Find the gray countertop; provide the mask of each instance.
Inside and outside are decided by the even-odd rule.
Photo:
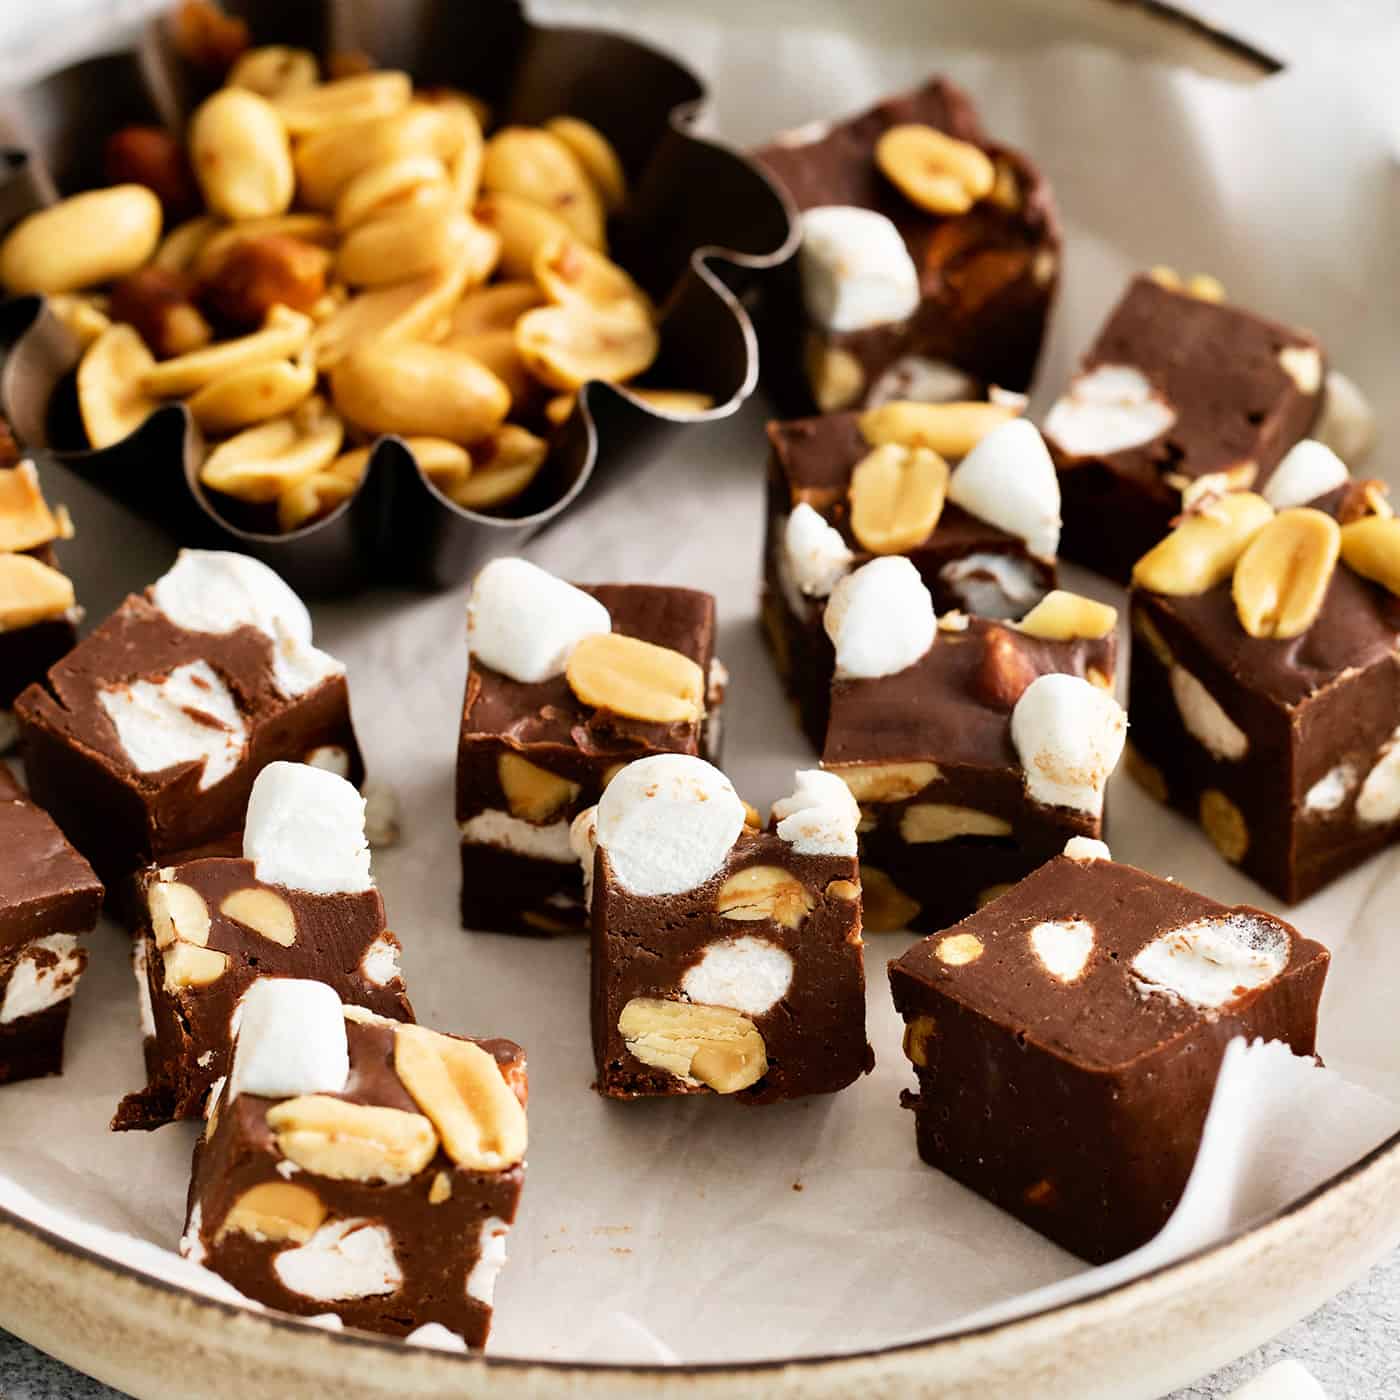
[[[1398,1250],[1350,1289],[1271,1342],[1214,1375],[1175,1392],[1168,1400],[1219,1400],[1265,1368],[1288,1357],[1304,1363],[1324,1388],[1330,1400],[1391,1400],[1400,1395],[1400,1254]],[[40,1352],[0,1330],[0,1400],[106,1400],[122,1395]]]

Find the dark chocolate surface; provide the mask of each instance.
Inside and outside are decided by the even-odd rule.
[[[49,669],[71,650],[77,641],[76,626],[67,618],[54,618],[18,628],[0,630],[0,710],[11,709],[17,696],[28,686],[43,679]]]

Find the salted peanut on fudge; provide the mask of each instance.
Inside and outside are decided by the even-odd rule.
[[[1247,489],[1264,486],[1287,451],[1311,430],[1323,406],[1326,365],[1322,348],[1310,333],[1271,322],[1223,300],[1223,291],[1213,279],[1198,279],[1186,288],[1145,274],[1132,281],[1066,391],[1045,416],[1044,431],[1059,470],[1064,501],[1064,556],[1124,583],[1137,559],[1166,535],[1183,506],[1183,493],[1204,477],[1216,488]]]
[[[462,866],[461,910],[464,927],[532,936],[581,933],[588,928],[582,877],[568,838],[576,814],[597,802],[609,777],[628,761],[664,751],[716,758],[726,672],[714,655],[715,607],[713,596],[696,590],[646,585],[571,585],[520,558],[490,562],[474,581],[468,609],[469,670],[459,738],[456,795]]]
[[[181,1253],[220,1275],[246,1296],[273,1308],[302,1315],[337,1314],[347,1326],[441,1341],[443,1328],[475,1349],[487,1342],[496,1278],[505,1261],[505,1241],[516,1215],[525,1169],[527,1076],[524,1052],[510,1040],[472,1040],[383,1018],[338,1000],[333,989],[315,981],[273,977],[249,987],[228,1080],[214,1098],[203,1136],[195,1150]]]
[[[1100,836],[1104,788],[1122,752],[1127,718],[1113,697],[1116,610],[1073,593],[1053,591],[1017,625],[951,614],[937,620],[927,588],[907,559],[874,560],[842,581],[832,596],[824,621],[835,647],[836,675],[822,768],[842,778],[861,806],[861,859],[866,927],[872,931],[937,928],[961,918],[1057,852],[1071,836]]]
[[[211,857],[145,872],[141,882],[147,920],[132,949],[141,1012],[148,1085],[123,1100],[113,1121],[114,1129],[153,1129],[173,1120],[199,1116],[226,1076],[247,990],[261,977],[293,977],[326,982],[340,999],[400,1021],[414,1019],[399,968],[400,942],[385,926],[384,905],[372,879],[364,828],[365,801],[347,780],[312,766],[279,762],[265,767],[253,784],[243,835],[243,858]]]
[[[26,797],[5,766],[0,764],[0,963],[0,1084],[61,1072],[70,1000],[87,963],[87,951],[77,945],[80,936],[92,932],[102,906],[103,887],[86,861],[72,848],[54,822]]]
[[[1003,619],[1020,618],[1054,586],[1060,521],[1059,487],[1053,464],[1036,428],[1002,405],[892,403],[872,410],[769,425],[771,453],[761,614],[769,643],[810,742],[820,751],[826,737],[835,654],[822,622],[827,599],[844,575],[875,557],[903,554],[917,567],[938,608]]]
[[[889,98],[863,114],[835,123],[816,123],[782,134],[756,154],[801,212],[802,243],[797,258],[781,271],[769,296],[764,364],[767,379],[796,412],[827,412],[900,398],[932,402],[976,397],[990,384],[1021,392],[1031,382],[1059,275],[1060,225],[1049,185],[1027,156],[988,139],[968,94],[944,78],[933,78],[913,92]]]
[[[1138,562],[1131,596],[1132,648],[1130,711],[1133,739],[1127,768],[1150,793],[1198,820],[1221,854],[1279,898],[1296,903],[1400,838],[1400,521],[1393,518],[1380,482],[1349,482],[1344,465],[1321,444],[1305,441],[1292,450],[1260,494],[1239,492],[1201,499],[1168,537]]]
[[[616,1099],[716,1092],[755,1105],[842,1089],[874,1066],[866,1034],[860,891],[855,829],[860,813],[843,784],[820,771],[798,772],[794,795],[774,804],[768,830],[760,830],[724,774],[696,757],[660,754],[629,765],[611,780],[596,810],[580,814],[573,833],[580,859],[591,872],[592,956],[592,1027],[599,1093]]]
[[[53,547],[55,541],[72,537],[72,524],[65,510],[51,510],[43,496],[34,462],[12,459],[13,439],[0,427],[0,460],[12,461],[13,465],[0,465],[0,754],[13,747],[19,733],[13,711],[15,699],[28,685],[39,680],[77,642],[76,624],[82,618],[71,581],[59,570]]]
[[[1099,1263],[1123,1255],[1152,1239],[1175,1209],[1191,1173],[1224,1051],[1235,1036],[1284,1041],[1299,1055],[1313,1055],[1318,1005],[1329,961],[1328,951],[1273,915],[1247,906],[1230,907],[1113,860],[1103,843],[1074,837],[1061,854],[973,916],[922,941],[888,967],[895,1006],[906,1023],[905,1050],[917,1075],[918,1091],[902,1098],[914,1113],[919,1156],[1084,1259]]]
[[[312,624],[305,605],[270,568],[241,554],[184,550],[168,573],[124,604],[16,701],[26,767],[33,793],[112,888],[139,869],[239,830],[257,772],[273,760],[332,760],[356,784],[364,775],[351,719],[344,665],[311,644]]]

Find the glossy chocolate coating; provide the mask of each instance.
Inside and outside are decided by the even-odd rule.
[[[524,1178],[524,1162],[495,1173],[458,1166],[441,1147],[423,1169],[401,1184],[336,1179],[303,1169],[285,1177],[277,1169],[285,1160],[265,1116],[278,1100],[243,1093],[230,1103],[222,1097],[212,1132],[195,1149],[188,1206],[201,1208],[199,1237],[207,1265],[247,1296],[282,1311],[308,1315],[335,1311],[348,1326],[402,1335],[433,1321],[462,1336],[472,1349],[486,1344],[492,1307],[467,1293],[468,1280],[480,1256],[481,1226],[490,1218],[513,1223]],[[327,1223],[354,1218],[389,1229],[404,1282],[395,1292],[356,1299],[311,1298],[286,1287],[273,1266],[276,1256],[296,1243],[261,1239],[236,1230],[220,1235],[221,1224],[240,1197],[254,1186],[288,1180],[315,1193],[328,1211]],[[346,1020],[351,1075],[337,1099],[420,1114],[422,1110],[394,1072],[393,1026]],[[526,1065],[522,1049],[506,1039],[474,1042],[493,1055],[523,1104],[526,1097]],[[451,1193],[433,1204],[429,1195],[441,1176]]]
[[[888,968],[895,1005],[910,1027],[905,1049],[913,1056],[920,1089],[904,1100],[915,1112],[918,1149],[923,1158],[1086,1260],[1103,1263],[1145,1243],[1166,1223],[1189,1178],[1224,1051],[1234,1036],[1283,1040],[1299,1055],[1314,1053],[1317,1009],[1329,960],[1328,951],[1262,910],[1227,907],[1173,883],[1110,861],[1079,861],[1059,856],[948,933],[975,937],[984,951],[972,961],[955,966],[937,956],[943,934],[925,939]],[[1270,925],[1291,940],[1288,961],[1277,978],[1214,1009],[1202,1008],[1136,979],[1130,964],[1159,935],[1202,919],[1226,919],[1233,914]],[[1081,976],[1069,983],[1052,976],[1035,955],[1028,934],[1041,922],[1085,920],[1095,940]]]
[[[718,701],[712,696],[708,715],[699,723],[658,724],[631,719],[581,703],[563,675],[538,683],[521,683],[472,659],[469,669],[459,743],[456,788],[456,813],[459,823],[486,811],[509,813],[509,803],[498,774],[501,755],[510,752],[578,786],[578,791],[547,823],[567,822],[600,799],[606,776],[616,766],[654,753],[674,752],[714,759]],[[581,933],[588,927],[577,860],[556,861],[491,845],[462,842],[462,919],[467,928],[534,935]],[[689,589],[642,585],[578,585],[608,608],[615,632],[677,651],[696,662],[708,678],[714,657],[715,605],[712,595]]]
[[[1084,372],[1109,364],[1138,368],[1177,413],[1169,431],[1140,446],[1098,455],[1071,457],[1046,437],[1060,473],[1063,522],[1061,554],[1123,583],[1129,579],[1134,562],[1166,535],[1181,507],[1181,492],[1166,481],[1167,474],[1195,478],[1253,461],[1258,470],[1253,489],[1260,488],[1289,449],[1307,434],[1321,409],[1322,392],[1304,393],[1277,360],[1283,348],[1322,350],[1311,333],[1277,324],[1243,309],[1167,289],[1148,276],[1134,279],[1081,364]]]

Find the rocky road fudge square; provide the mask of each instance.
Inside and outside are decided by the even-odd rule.
[[[1132,281],[1065,393],[1047,413],[1043,429],[1059,469],[1064,502],[1064,556],[1125,583],[1136,560],[1166,535],[1194,481],[1218,476],[1233,488],[1262,487],[1287,451],[1313,428],[1323,408],[1326,377],[1323,349],[1310,333],[1280,325],[1223,301],[1223,290],[1211,279],[1197,279],[1194,291],[1143,275]]]
[[[577,818],[573,837],[591,877],[592,953],[592,1029],[599,1093],[614,1098],[716,1093],[754,1105],[842,1089],[874,1066],[866,1034],[860,891],[855,828],[860,813],[843,783],[819,771],[799,772],[793,795],[773,805],[769,828],[763,831],[722,773],[693,755],[656,755],[626,766],[608,785],[598,806]]]
[[[1246,906],[1230,907],[1113,860],[1103,843],[1077,838],[1058,856],[973,916],[924,940],[888,968],[895,1005],[906,1024],[905,1049],[918,1078],[918,1091],[903,1098],[914,1111],[919,1155],[1083,1259],[1101,1263],[1143,1245],[1168,1221],[1190,1176],[1225,1048],[1235,1036],[1285,1041],[1299,1055],[1313,1055],[1318,1005],[1329,961],[1328,951],[1271,914]]]
[[[262,979],[248,989],[229,1078],[215,1097],[193,1163],[182,1254],[213,1270],[249,1298],[284,1311],[310,1316],[334,1311],[346,1325],[412,1337],[421,1329],[446,1329],[475,1349],[486,1344],[495,1286],[525,1176],[527,1078],[524,1052],[508,1039],[472,1040],[382,1018],[360,1007],[343,1005],[325,984],[297,979]]]
[[[809,740],[819,751],[825,741],[835,654],[821,621],[828,596],[845,575],[874,557],[901,554],[913,562],[933,596],[935,608],[1005,619],[1021,617],[1055,585],[1060,518],[1059,486],[1051,458],[1035,428],[1003,404],[891,404],[865,411],[769,425],[771,453],[761,614],[769,643]]]
[[[25,796],[7,768],[0,763],[0,959],[0,1084],[61,1072],[70,1001],[87,962],[87,952],[78,946],[79,936],[92,932],[101,908],[104,889],[88,864],[69,844],[55,823]]]
[[[1104,790],[1123,748],[1127,717],[1112,695],[1116,653],[1115,609],[1071,593],[1054,590],[1016,625],[952,613],[937,619],[928,589],[908,559],[875,559],[841,581],[831,596],[824,622],[834,644],[836,671],[822,768],[844,780],[861,807],[860,848],[866,928],[874,932],[938,928],[961,918],[1060,850],[1072,835],[1096,838],[1101,834]]]
[[[112,1124],[115,1129],[152,1129],[179,1118],[199,1117],[227,1074],[247,992],[260,978],[287,977],[324,981],[342,1001],[400,1021],[414,1019],[399,968],[400,944],[386,928],[384,905],[373,883],[364,831],[365,801],[348,781],[316,767],[280,762],[265,767],[254,782],[243,833],[243,858],[213,857],[146,871],[141,881],[146,918],[133,949],[144,1040],[148,1086],[124,1099]]]
[[[65,511],[51,509],[43,496],[34,462],[19,459],[12,438],[0,424],[0,753],[12,747],[19,733],[13,710],[16,697],[71,649],[77,640],[76,625],[81,616],[71,581],[59,570],[53,547],[55,541],[72,537],[72,525]]]
[[[1292,450],[1259,494],[1239,492],[1201,499],[1166,539],[1138,562],[1132,591],[1131,746],[1127,768],[1151,794],[1198,820],[1221,853],[1282,900],[1299,901],[1397,839],[1400,829],[1400,530],[1378,481],[1350,482],[1343,463],[1320,443],[1305,441]]]
[[[146,864],[157,863],[239,830],[257,772],[274,760],[332,762],[356,784],[363,776],[343,664],[313,646],[311,618],[299,597],[267,566],[239,554],[185,550],[173,567],[142,594],[134,594],[15,703],[31,791],[112,888]]]
[[[492,561],[476,577],[468,606],[469,667],[459,740],[456,795],[462,866],[461,908],[464,927],[539,936],[587,930],[582,873],[570,846],[569,827],[576,814],[597,802],[610,775],[629,761],[662,751],[716,758],[726,673],[715,657],[715,603],[711,595],[690,589],[631,584],[571,585],[520,558]]]
[[[918,90],[888,99],[861,115],[835,123],[814,123],[781,135],[756,155],[800,210],[803,239],[798,257],[778,272],[768,296],[764,375],[794,412],[826,412],[896,399],[939,401],[976,397],[989,385],[1024,391],[1033,375],[1058,277],[1060,228],[1049,185],[1026,156],[988,139],[969,96],[949,81],[934,77]]]

